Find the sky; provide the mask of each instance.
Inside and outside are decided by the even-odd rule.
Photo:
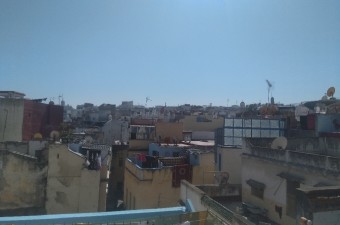
[[[175,106],[184,104],[201,105],[228,106],[238,104],[243,100],[246,104],[257,103],[266,103],[268,98],[267,79],[272,83],[271,94],[277,102],[288,104],[320,99],[331,85],[336,88],[335,97],[340,96],[340,0],[124,0],[97,1],[89,0],[0,0],[0,90],[9,90],[25,93],[27,98],[45,98],[59,102],[58,96],[62,95],[66,103],[74,106],[88,102],[98,105],[105,103],[120,105],[122,101],[132,101],[136,104],[146,105],[146,96],[151,99],[146,106],[163,105],[171,105]]]

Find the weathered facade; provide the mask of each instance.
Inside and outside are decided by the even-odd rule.
[[[24,99],[4,98],[0,98],[0,140],[1,142],[10,141],[22,141],[23,135],[22,129],[23,127],[24,102]]]
[[[182,135],[183,129],[183,123],[169,123],[159,122],[155,124],[156,134],[156,138],[162,137],[161,138],[162,140],[160,141],[164,142],[168,142],[181,141],[183,140],[183,133]]]
[[[340,186],[340,179],[338,175],[340,171],[340,159],[337,157],[321,154],[322,152],[317,153],[312,146],[311,141],[298,140],[293,139],[291,144],[288,138],[287,150],[277,149],[273,149],[266,147],[259,147],[260,145],[253,142],[250,145],[251,140],[246,141],[247,151],[242,156],[242,201],[247,202],[260,208],[267,212],[268,217],[272,220],[280,224],[296,224],[300,219],[300,217],[306,217],[312,220],[304,207],[298,208],[302,204],[297,197],[299,187],[303,190],[316,187],[336,186]],[[294,149],[293,146],[299,146]],[[338,210],[337,207],[332,210]],[[332,211],[329,207],[327,210]]]
[[[118,200],[123,200],[124,196],[124,178],[125,164],[128,153],[128,150],[129,146],[127,145],[112,145],[112,159],[110,171],[109,181],[108,185],[107,204],[107,210],[110,211],[118,209],[117,204]]]
[[[114,120],[110,119],[112,120],[107,121],[102,128],[103,136],[103,144],[110,145],[114,145],[115,143],[115,141],[126,143],[129,141],[129,125],[127,121]]]
[[[215,129],[223,127],[224,122],[224,118],[222,117],[213,118],[213,116],[208,115],[204,117],[208,120],[204,121],[198,119],[197,120],[198,116],[191,115],[189,116],[185,116],[185,118],[179,120],[183,123],[183,130],[188,131],[215,131]]]
[[[36,157],[32,156],[12,150],[8,150],[4,145],[0,150],[0,214],[5,215],[19,215],[42,214],[45,212],[45,194],[47,170],[47,164],[42,162],[41,160]]]
[[[245,153],[244,149],[230,146],[229,147],[223,146],[218,146],[217,148],[216,146],[215,163],[215,170],[220,172],[224,171],[228,173],[228,182],[231,184],[240,184],[242,183],[241,176],[241,170],[242,166],[241,159],[242,153]]]
[[[25,141],[32,140],[36,133],[40,133],[43,138],[49,138],[51,131],[58,130],[60,125],[63,121],[63,107],[58,105],[46,104],[36,102],[32,100],[11,98],[0,98],[0,108],[3,110],[0,110],[0,142],[11,141]]]
[[[22,130],[23,132],[23,140],[26,141],[33,139],[34,134],[39,133],[41,134],[43,138],[49,138],[51,131],[55,130],[59,130],[60,125],[63,121],[63,107],[59,105],[50,104],[46,104],[24,99],[24,115],[23,121],[24,121]]]
[[[205,152],[201,153],[194,151],[186,158],[181,156],[177,157],[159,157],[158,160],[154,157],[150,156],[144,156],[149,159],[143,162],[143,154],[139,155],[142,159],[137,159],[131,158],[126,160],[125,171],[124,194],[124,201],[128,209],[154,208],[176,206],[180,198],[180,182],[183,178],[195,184],[214,183],[213,173],[207,173],[213,171],[214,167],[213,158],[213,152]],[[178,151],[176,154],[182,155]]]
[[[91,212],[106,211],[106,197],[107,171],[109,168],[109,164],[102,164],[101,168],[93,169],[86,163],[86,159],[84,155],[69,150],[67,146],[61,145],[51,145],[49,151],[49,167],[47,179],[47,193],[46,210],[48,214],[63,213]]]

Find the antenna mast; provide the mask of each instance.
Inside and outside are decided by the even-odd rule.
[[[149,101],[153,101],[149,98],[151,97],[146,97],[146,101],[145,106],[147,106],[147,102]]]
[[[266,81],[268,88],[267,86],[268,92],[268,103],[269,105],[270,101],[269,97],[272,86],[271,82],[267,79]]]

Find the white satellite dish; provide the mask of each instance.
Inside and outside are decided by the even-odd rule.
[[[229,175],[229,173],[227,172],[221,172],[223,173],[219,173],[216,178],[217,178],[217,181],[220,187],[224,187],[228,185]]]
[[[275,138],[271,144],[271,149],[284,150],[286,149],[288,141],[287,140],[285,137],[278,137],[276,138]]]

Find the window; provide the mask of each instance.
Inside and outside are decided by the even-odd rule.
[[[248,179],[246,183],[251,187],[251,193],[252,195],[261,199],[263,199],[264,194],[265,184],[259,182],[252,179]]]

